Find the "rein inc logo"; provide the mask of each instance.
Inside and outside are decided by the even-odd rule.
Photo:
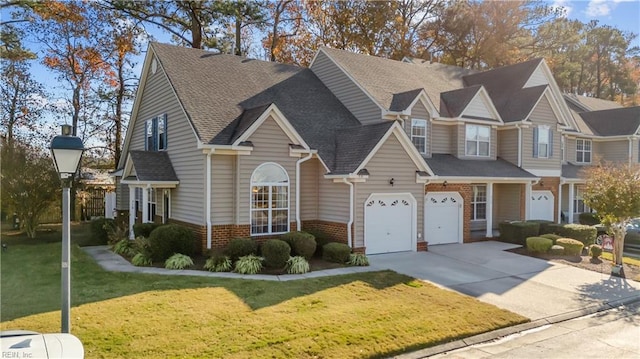
[[[0,342],[1,350],[0,359],[10,358],[23,359],[47,359],[49,358],[80,359],[84,358],[84,352],[83,345],[77,337],[67,333],[60,333],[42,334],[35,332],[24,330],[10,330],[8,331],[0,331]]]
[[[26,339],[10,346],[8,351],[2,351],[2,358],[34,358],[33,353],[30,349],[31,349],[31,345],[32,339]]]

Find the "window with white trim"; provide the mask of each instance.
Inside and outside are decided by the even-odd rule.
[[[256,168],[253,173],[251,179],[251,204],[250,213],[251,235],[255,235],[285,233],[289,231],[289,178],[285,169],[276,163],[264,163]]]
[[[472,208],[471,219],[476,221],[481,220],[486,220],[487,196],[487,189],[486,185],[472,185],[473,197],[471,203]]]
[[[151,188],[147,188],[148,193],[147,214],[146,222],[154,222],[155,220],[156,212],[157,208],[156,201],[156,193],[155,189]]]
[[[167,114],[162,115],[149,120],[145,121],[145,151],[158,151],[167,149]]]
[[[469,156],[488,157],[490,153],[490,145],[491,129],[489,126],[485,126],[472,124],[467,124],[465,129],[466,131],[465,155]]]
[[[136,215],[137,217],[137,212],[141,212],[142,210],[142,205],[141,207],[142,201],[142,188],[138,187],[137,186],[134,190],[135,204],[135,209]]]
[[[553,133],[548,125],[538,126],[533,129],[533,158],[549,158],[553,157]]]
[[[579,213],[586,213],[591,212],[591,209],[584,202],[583,197],[584,191],[582,187],[576,187],[575,193],[574,196],[574,213],[578,214]]]
[[[423,119],[412,119],[411,126],[411,139],[413,143],[418,150],[422,154],[426,154],[426,141],[427,125],[427,121]]]
[[[576,139],[576,162],[581,163],[591,163],[592,145],[592,141],[587,139]]]

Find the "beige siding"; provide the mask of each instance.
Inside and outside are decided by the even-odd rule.
[[[418,169],[403,148],[396,136],[392,134],[387,141],[378,151],[366,166],[370,174],[366,182],[355,184],[356,195],[355,204],[355,226],[354,247],[361,247],[365,245],[364,240],[364,204],[368,197],[373,193],[388,193],[392,192],[399,193],[411,193],[416,200],[417,216],[417,224],[416,233],[422,233],[423,225],[424,185],[416,183],[415,171]],[[389,185],[390,178],[394,178],[394,186]]]
[[[348,223],[349,219],[350,200],[349,197],[349,185],[342,183],[335,183],[331,180],[323,178],[324,169],[320,163],[319,165],[318,194],[318,219],[320,220],[339,223]]]
[[[189,223],[204,224],[204,198],[203,194],[204,182],[204,168],[206,156],[197,150],[197,139],[191,126],[180,106],[163,71],[159,70],[154,74],[148,71],[148,77],[140,99],[140,105],[132,135],[129,150],[144,150],[144,137],[145,121],[166,113],[167,117],[167,136],[168,144],[167,151],[180,182],[177,188],[173,190],[171,216],[175,219]]]
[[[496,228],[500,222],[509,221],[520,220],[520,204],[521,196],[520,196],[523,185],[519,184],[494,184],[494,216],[493,220],[494,228]]]
[[[122,177],[117,177],[115,182],[116,186],[116,209],[121,210],[129,210],[129,190],[128,186],[121,183]]]
[[[538,67],[534,73],[531,76],[527,82],[524,87],[526,88],[533,87],[541,85],[545,85],[549,84],[547,77],[544,72],[543,72],[541,67]]]
[[[320,176],[324,173],[324,169],[318,159],[314,158],[302,163],[300,167],[300,214],[301,220],[313,220],[318,219],[318,188]]]
[[[632,146],[631,153],[632,154],[631,163],[636,163],[640,162],[639,143],[640,142],[636,139],[635,138],[632,142]]]
[[[489,157],[475,156],[466,156],[466,124],[457,124],[457,157],[465,159],[478,159],[482,160],[491,159],[495,160],[497,151],[497,128],[491,128]]]
[[[453,136],[456,128],[455,126],[433,124],[431,127],[431,134],[430,138],[431,142],[431,152],[441,154],[450,154],[454,152],[453,150],[455,141]]]
[[[316,75],[322,81],[356,118],[364,124],[377,122],[381,121],[381,108],[354,83],[325,53],[319,52],[315,60],[311,69]]]
[[[507,130],[498,131],[498,156],[505,160],[514,164],[518,166],[518,129],[509,129]]]
[[[462,115],[471,116],[485,118],[493,118],[494,116],[489,110],[489,103],[485,100],[484,96],[476,96],[471,102],[466,109]]]
[[[522,154],[523,168],[534,170],[561,170],[561,134],[557,130],[557,119],[546,97],[543,97],[531,114],[530,119],[533,123],[533,127],[522,128]],[[553,156],[550,158],[533,158],[533,142],[534,126],[547,125],[553,133]]]
[[[568,162],[575,163],[577,158],[576,155],[576,151],[577,147],[576,138],[566,138],[565,141],[565,160]],[[593,151],[592,154],[593,156]]]
[[[415,105],[411,110],[411,118],[426,120],[426,151],[425,156],[431,156],[431,137],[432,125],[430,119],[429,113],[426,107],[419,101]],[[411,139],[411,119],[405,120],[405,131]]]
[[[621,140],[619,141],[593,142],[594,146],[594,150],[595,158],[599,158],[606,161],[615,162],[623,162],[627,163],[629,158],[629,140]]]
[[[229,224],[234,223],[234,216],[236,207],[235,194],[235,190],[236,156],[224,155],[211,155],[211,175],[212,183],[211,187],[212,191],[210,200],[211,202],[211,220],[213,224]]]
[[[289,144],[291,141],[275,121],[273,118],[269,118],[247,139],[253,143],[253,153],[249,156],[239,156],[239,196],[238,200],[239,208],[239,224],[250,224],[249,206],[250,200],[250,181],[254,170],[260,165],[267,162],[273,162],[283,167],[286,171],[289,177],[289,222],[295,221],[295,165],[298,158],[289,156]]]

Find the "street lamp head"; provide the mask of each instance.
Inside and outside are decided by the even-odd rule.
[[[82,140],[78,137],[72,135],[71,126],[67,125],[62,125],[62,135],[55,136],[52,141],[50,148],[56,169],[62,179],[66,179],[72,176],[77,170],[84,148]]]

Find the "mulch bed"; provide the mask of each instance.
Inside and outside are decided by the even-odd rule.
[[[609,275],[611,272],[612,261],[602,258],[592,259],[591,256],[586,255],[578,256],[568,256],[545,254],[547,253],[539,254],[529,252],[523,247],[512,249],[507,251],[554,262],[572,266]],[[626,278],[640,281],[640,267],[624,263],[623,268]]]

